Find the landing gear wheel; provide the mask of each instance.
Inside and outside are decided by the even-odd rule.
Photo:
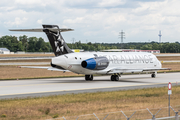
[[[114,81],[114,75],[111,75],[111,81]]]
[[[150,76],[153,78],[157,77],[156,76],[156,74],[154,73]]]
[[[111,81],[119,81],[119,76],[117,75],[112,75],[111,77]]]
[[[117,75],[115,75],[115,81],[119,81],[119,76]]]
[[[92,81],[93,79],[93,75],[85,75],[85,80],[88,81]]]

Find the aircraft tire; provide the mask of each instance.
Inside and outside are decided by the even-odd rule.
[[[111,81],[114,81],[114,75],[111,75]]]
[[[119,81],[119,76],[117,75],[111,75],[111,81]]]
[[[154,73],[150,75],[152,76],[150,77],[155,78],[156,76],[156,74]]]
[[[85,80],[88,81],[92,81],[93,79],[93,75],[85,75]]]
[[[115,75],[115,81],[119,81],[119,76],[117,75]]]

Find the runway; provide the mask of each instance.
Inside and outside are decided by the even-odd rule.
[[[0,81],[0,99],[12,98],[27,97],[35,97],[52,95],[56,95],[70,93],[82,93],[87,92],[108,91],[123,90],[134,89],[145,88],[154,87],[158,87],[167,86],[169,81],[170,82],[174,85],[179,84],[180,80],[180,73],[160,73],[162,74],[158,74],[156,78],[151,78],[150,76],[152,75],[148,74],[124,75],[121,76],[120,81],[110,81],[110,76],[96,76],[94,77],[94,81],[86,81],[85,82],[84,77],[62,78],[38,79],[19,80],[17,80]],[[172,94],[173,92],[173,86],[172,88]],[[167,91],[168,93],[168,89],[167,87]]]

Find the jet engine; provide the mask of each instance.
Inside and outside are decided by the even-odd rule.
[[[52,67],[64,70],[66,70],[60,66],[58,66],[54,64],[53,65],[51,61],[51,65]]]
[[[94,57],[96,58],[92,58],[82,61],[81,65],[84,69],[85,68],[92,70],[102,70],[106,68],[107,68],[107,67],[109,64],[109,62],[107,58],[105,57]]]

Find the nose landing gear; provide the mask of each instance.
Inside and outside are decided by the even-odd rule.
[[[156,77],[157,73],[158,72],[152,72],[151,77],[154,78]]]
[[[93,75],[85,75],[85,80],[88,81],[92,81],[93,79]]]
[[[151,75],[152,78],[155,78],[156,76],[155,72],[154,74],[153,72]]]

